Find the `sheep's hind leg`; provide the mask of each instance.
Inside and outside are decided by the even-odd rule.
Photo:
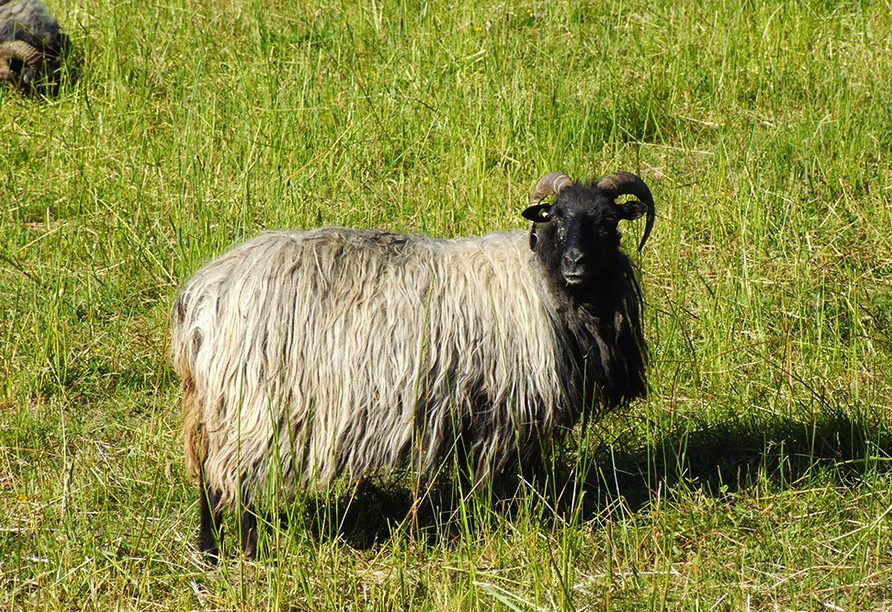
[[[240,540],[242,551],[246,558],[251,559],[255,559],[257,554],[258,538],[258,522],[256,513],[252,504],[242,506],[240,529],[241,540]]]
[[[212,563],[218,560],[223,537],[222,524],[222,511],[219,507],[221,492],[216,490],[212,490],[207,486],[202,472],[200,479],[200,492],[199,496],[200,508],[200,522],[199,545],[200,551],[209,557]]]

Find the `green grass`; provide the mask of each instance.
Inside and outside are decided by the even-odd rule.
[[[639,1],[307,3],[270,0],[46,1],[77,44],[82,79],[54,100],[28,99],[3,89],[0,97],[0,610],[837,610],[892,609],[892,349],[892,4],[880,2],[750,0],[742,3]],[[625,168],[643,175],[655,194],[658,217],[652,238],[640,256],[651,357],[651,397],[572,435],[553,457],[553,477],[543,489],[524,494],[510,514],[484,505],[459,505],[459,519],[444,524],[441,483],[420,503],[418,530],[411,526],[412,491],[391,483],[350,495],[303,500],[286,508],[288,527],[270,531],[270,554],[254,565],[234,557],[209,570],[197,554],[197,491],[184,472],[178,432],[178,383],[168,363],[167,310],[182,280],[229,245],[266,228],[335,224],[454,236],[525,226],[519,214],[536,179],[555,168],[586,178]],[[630,249],[642,228],[630,227]]]

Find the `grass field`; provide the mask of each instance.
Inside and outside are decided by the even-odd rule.
[[[728,2],[644,0],[286,2],[282,0],[46,0],[77,46],[82,78],[53,101],[0,91],[0,610],[892,610],[892,3],[759,0]],[[651,356],[650,397],[573,434],[553,457],[553,477],[544,490],[523,495],[509,517],[483,505],[463,506],[455,525],[410,530],[410,493],[392,482],[355,495],[302,500],[287,509],[291,521],[271,533],[270,554],[254,564],[234,557],[211,569],[197,555],[197,488],[185,475],[179,433],[179,385],[168,362],[168,308],[184,278],[234,242],[268,228],[337,224],[452,236],[525,226],[519,214],[536,179],[557,168],[575,177],[596,177],[621,168],[641,174],[654,192],[658,215],[652,238],[639,256]],[[420,515],[437,517],[438,504],[426,499]],[[625,241],[631,251],[642,228],[631,225]]]

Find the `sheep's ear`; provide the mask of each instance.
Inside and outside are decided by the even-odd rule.
[[[550,210],[551,206],[544,204],[538,204],[529,207],[522,212],[523,217],[534,222],[546,222],[551,219]]]
[[[636,200],[632,200],[618,205],[620,212],[620,218],[626,220],[636,220],[645,214],[648,209],[647,205],[642,202]]]

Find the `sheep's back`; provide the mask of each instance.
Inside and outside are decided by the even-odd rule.
[[[61,35],[59,26],[55,19],[49,14],[42,2],[35,0],[0,0],[0,43],[18,38],[25,40],[38,48],[45,43],[53,52],[61,52],[63,44],[60,39]]]

